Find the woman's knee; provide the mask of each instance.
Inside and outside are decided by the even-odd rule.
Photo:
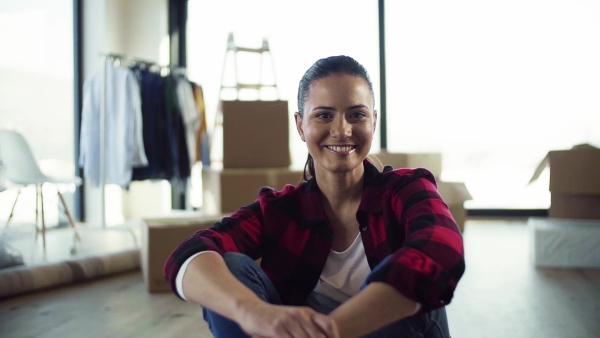
[[[442,307],[431,311],[427,313],[428,321],[428,330],[430,334],[426,337],[433,337],[450,338],[449,327],[445,307]]]
[[[432,310],[426,313],[413,316],[393,323],[367,336],[370,338],[382,338],[386,337],[403,338],[423,337],[424,338],[450,338],[445,308],[441,308]]]
[[[223,258],[227,267],[238,279],[250,273],[257,273],[255,272],[261,268],[248,256],[244,254],[235,252],[227,252],[223,254]]]
[[[250,257],[242,253],[234,252],[227,252],[222,255],[222,256],[225,262],[228,267],[232,266],[233,267],[254,262]]]
[[[243,284],[250,289],[262,299],[272,304],[281,304],[281,300],[274,286],[267,276],[255,260],[245,254],[233,252],[229,252],[222,255],[230,272]]]

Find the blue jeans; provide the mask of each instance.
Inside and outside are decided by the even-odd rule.
[[[394,338],[450,338],[445,308],[441,307],[424,314],[404,319],[393,323],[365,337],[371,338],[383,338],[387,337]],[[281,300],[274,286],[255,261],[245,255],[237,253],[226,253],[223,257],[230,271],[245,285],[253,291],[262,299],[270,304],[281,305]],[[241,329],[238,324],[204,307],[203,312],[204,318],[208,324],[211,331],[216,338],[236,338],[249,337]]]

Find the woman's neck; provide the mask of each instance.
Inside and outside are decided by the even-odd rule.
[[[328,204],[335,210],[336,209],[347,205],[354,202],[360,202],[363,189],[364,169],[362,166],[353,171],[342,173],[333,173],[326,171],[321,172],[317,171],[316,173],[318,186]]]
[[[359,232],[356,216],[361,200],[363,188],[363,172],[349,172],[342,174],[334,174],[330,172],[321,173],[317,172],[317,181],[322,194],[322,199],[323,207],[329,223],[333,230],[332,247],[334,251],[342,252],[348,248],[356,238]]]

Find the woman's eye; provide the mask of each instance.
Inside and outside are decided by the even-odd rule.
[[[349,117],[354,118],[362,118],[366,117],[366,114],[362,112],[355,112],[349,115],[351,116]]]
[[[316,116],[317,118],[322,119],[327,119],[332,118],[332,115],[331,114],[326,112],[321,112],[323,113],[318,113]]]

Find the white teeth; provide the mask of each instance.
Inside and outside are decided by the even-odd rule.
[[[348,152],[352,150],[354,148],[351,146],[328,146],[328,148],[334,151],[339,152]]]

